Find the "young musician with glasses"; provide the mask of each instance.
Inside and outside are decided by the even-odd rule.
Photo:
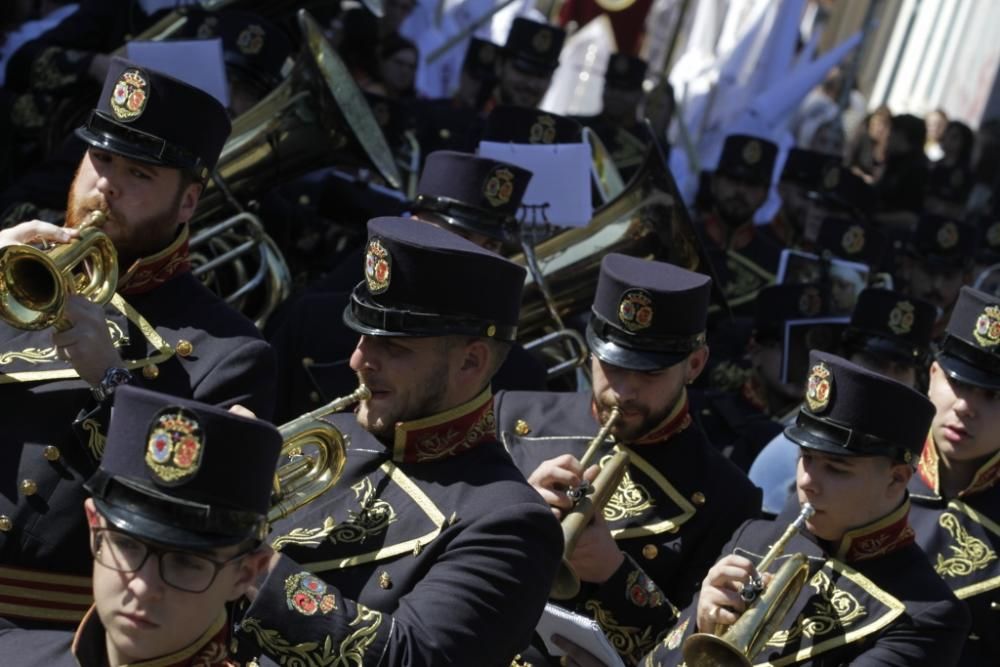
[[[106,450],[99,469],[85,486],[93,495],[83,502],[93,558],[93,604],[76,631],[0,629],[0,654],[3,664],[86,667],[233,667],[227,605],[241,597],[266,568],[272,550],[263,543],[274,472],[282,437],[271,424],[214,407],[132,387],[123,387],[117,394]]]

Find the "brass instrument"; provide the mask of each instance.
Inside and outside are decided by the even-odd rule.
[[[39,330],[52,326],[61,331],[69,328],[73,325],[63,316],[68,295],[78,294],[97,304],[106,304],[114,295],[118,280],[117,253],[111,239],[98,228],[106,218],[106,214],[95,210],[82,227],[78,239],[43,250],[27,244],[17,244],[0,248],[0,318],[16,328],[27,330]]]
[[[809,571],[807,557],[801,553],[792,554],[780,567],[765,587],[762,575],[783,552],[788,542],[815,512],[811,504],[805,502],[799,515],[771,547],[756,567],[756,572],[740,594],[748,606],[733,625],[717,627],[715,633],[697,633],[686,639],[682,649],[685,662],[689,667],[750,666],[754,657],[763,649],[767,641],[779,627],[807,580]]]
[[[275,485],[271,509],[268,514],[268,522],[273,523],[283,518],[322,495],[334,485],[341,476],[346,459],[346,442],[342,432],[321,418],[371,397],[371,391],[362,383],[355,391],[348,395],[334,400],[324,406],[298,417],[279,427],[283,442],[280,457],[289,461],[278,467],[275,477]]]
[[[556,575],[550,594],[551,599],[563,600],[572,598],[578,594],[581,586],[580,580],[568,562],[583,531],[591,521],[595,512],[602,511],[618,486],[626,470],[629,458],[628,452],[619,451],[601,469],[593,483],[584,483],[575,488],[570,489],[566,492],[574,502],[574,506],[563,518],[561,523],[564,539],[564,549],[562,562]],[[586,470],[594,456],[622,415],[621,409],[616,406],[598,432],[590,442],[580,461],[582,469]]]

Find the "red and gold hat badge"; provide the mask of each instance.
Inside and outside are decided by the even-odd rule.
[[[865,243],[865,229],[859,225],[851,225],[844,233],[841,240],[841,245],[845,252],[852,255],[859,253],[864,249]]]
[[[550,115],[543,114],[538,116],[535,123],[531,127],[529,133],[529,143],[534,144],[550,144],[554,143],[556,137],[555,122],[554,118]]]
[[[236,42],[237,48],[245,55],[256,55],[260,53],[264,46],[266,34],[264,28],[259,25],[254,24],[246,27],[239,35]]]
[[[954,247],[959,241],[959,231],[957,225],[953,222],[947,222],[940,227],[937,233],[936,238],[939,246],[946,251]]]
[[[367,247],[365,265],[365,277],[368,289],[371,294],[380,294],[386,291],[390,285],[391,275],[391,256],[378,238],[373,238],[369,242]]]
[[[833,389],[833,375],[825,363],[820,362],[811,368],[805,396],[808,407],[813,413],[821,413],[828,407]]]
[[[512,197],[514,186],[513,180],[515,175],[506,167],[495,167],[490,173],[483,187],[483,194],[492,206],[496,207],[508,203]]]
[[[625,292],[621,298],[618,311],[619,320],[624,328],[632,333],[646,329],[651,325],[654,314],[651,296],[644,290],[633,289]]]
[[[110,101],[111,110],[117,119],[124,122],[130,122],[140,117],[146,108],[149,97],[149,80],[146,74],[135,68],[130,68],[123,72],[114,87]]]
[[[762,146],[758,140],[749,140],[743,148],[742,153],[742,157],[745,163],[749,165],[755,165],[762,159],[763,153]]]
[[[898,335],[908,334],[912,329],[915,318],[915,310],[913,304],[908,301],[900,301],[895,306],[889,315],[888,322],[888,326],[892,332]]]
[[[547,29],[541,28],[535,34],[532,39],[533,48],[539,53],[547,53],[552,46],[553,40],[551,31]]]
[[[1000,307],[994,306],[987,306],[977,319],[973,333],[974,337],[981,347],[988,348],[996,346],[1000,341]]]
[[[308,572],[302,572],[288,577],[285,582],[286,603],[289,609],[307,616],[312,616],[318,613],[325,614],[337,609],[336,599],[334,595],[328,592],[326,583],[314,575]]]
[[[195,474],[200,466],[204,445],[204,433],[196,415],[180,407],[170,407],[160,411],[154,420],[149,431],[145,461],[148,468],[159,481],[169,485],[181,483]]]

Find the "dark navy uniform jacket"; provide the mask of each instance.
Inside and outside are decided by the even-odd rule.
[[[4,426],[0,441],[0,583],[9,588],[0,588],[0,615],[27,626],[73,627],[90,605],[91,558],[82,501],[88,496],[81,486],[95,470],[102,453],[109,410],[96,404],[87,385],[67,363],[56,357],[49,331],[22,331],[0,323],[0,412]],[[143,265],[105,310],[113,340],[134,376],[134,384],[158,391],[220,405],[242,404],[267,419],[273,411],[275,371],[272,351],[251,323],[220,300],[187,271],[177,271],[175,260],[183,254],[187,236],[183,234],[173,246]]]
[[[626,558],[621,568],[604,585],[584,584],[579,595],[566,603],[569,608],[595,619],[627,662],[633,663],[652,648],[658,634],[670,626],[676,618],[676,607],[684,608],[698,589],[709,566],[714,563],[721,547],[743,521],[760,513],[761,493],[747,478],[706,441],[700,430],[691,423],[685,396],[664,423],[640,443],[605,445],[596,460],[603,460],[618,449],[631,454],[627,472],[603,513]],[[590,393],[500,392],[495,399],[499,436],[526,477],[544,461],[568,453],[580,458],[599,428],[591,410]]]
[[[934,572],[920,548],[913,543],[913,534],[907,522],[908,501],[897,510],[872,524],[848,533],[837,546],[823,543],[804,530],[794,535],[770,571],[775,572],[792,554],[801,553],[808,557],[809,575],[788,613],[752,663],[758,665],[858,666],[943,667],[956,664],[969,623],[968,613]],[[798,501],[793,496],[776,521],[747,521],[722,552],[736,553],[758,562],[799,513]],[[680,665],[683,642],[696,631],[697,598],[677,625],[642,663],[649,667]]]
[[[509,665],[516,652],[527,644],[543,608],[561,555],[562,539],[557,521],[535,491],[529,486],[496,439],[491,394],[488,390],[468,403],[443,414],[398,425],[394,444],[388,447],[358,425],[353,414],[336,415],[328,419],[350,439],[344,475],[333,489],[274,528],[271,543],[285,556],[262,585],[259,594],[240,623],[240,645],[257,645],[280,664],[333,664],[331,656],[339,656],[344,663],[368,667],[398,665]]]
[[[952,498],[945,497],[940,493],[937,473],[939,461],[933,442],[928,438],[919,463],[918,472],[912,479],[909,487],[912,503],[911,519],[917,535],[917,541],[927,554],[933,567],[960,600],[965,602],[972,614],[972,627],[967,639],[960,664],[964,666],[1000,664],[1000,512],[1000,453],[995,454],[979,470],[969,488]]]
[[[76,631],[21,629],[0,620],[0,655],[4,656],[5,664],[20,667],[105,667],[107,662],[106,635],[96,611],[92,609]],[[231,656],[230,631],[227,616],[222,616],[192,645],[168,656],[132,663],[129,667],[275,667],[275,663],[263,656],[254,658],[250,661],[238,661]]]

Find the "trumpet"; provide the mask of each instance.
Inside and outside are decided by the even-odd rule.
[[[626,470],[629,458],[628,452],[618,452],[601,469],[593,483],[584,483],[567,491],[567,495],[574,501],[574,506],[564,517],[561,523],[564,539],[564,549],[562,561],[549,594],[552,599],[563,600],[573,598],[578,594],[581,586],[580,579],[569,564],[569,560],[583,531],[593,518],[595,512],[602,511],[618,486]],[[617,405],[590,443],[580,462],[584,471],[623,414]]]
[[[114,296],[118,280],[117,252],[110,238],[99,229],[106,219],[104,211],[93,211],[81,228],[78,239],[47,249],[40,249],[30,245],[18,244],[0,248],[0,318],[12,326],[23,330],[39,330],[52,326],[61,331],[73,326],[64,316],[66,301],[70,294],[79,294],[95,304],[104,305]]]
[[[342,410],[356,403],[371,398],[371,391],[362,383],[355,391],[346,396],[335,399],[322,407],[300,416],[278,428],[284,442],[278,460],[289,460],[277,468],[268,521],[274,523],[321,496],[336,484],[342,474],[346,458],[347,440],[341,431],[321,418]]]
[[[750,666],[754,657],[761,651],[782,622],[807,580],[809,571],[807,557],[801,553],[792,554],[765,587],[762,574],[782,554],[789,541],[815,512],[811,504],[805,503],[796,519],[790,524],[757,565],[756,571],[740,593],[741,597],[748,606],[736,622],[726,630],[724,626],[717,626],[715,633],[697,633],[685,640],[682,650],[685,663],[690,667]]]

